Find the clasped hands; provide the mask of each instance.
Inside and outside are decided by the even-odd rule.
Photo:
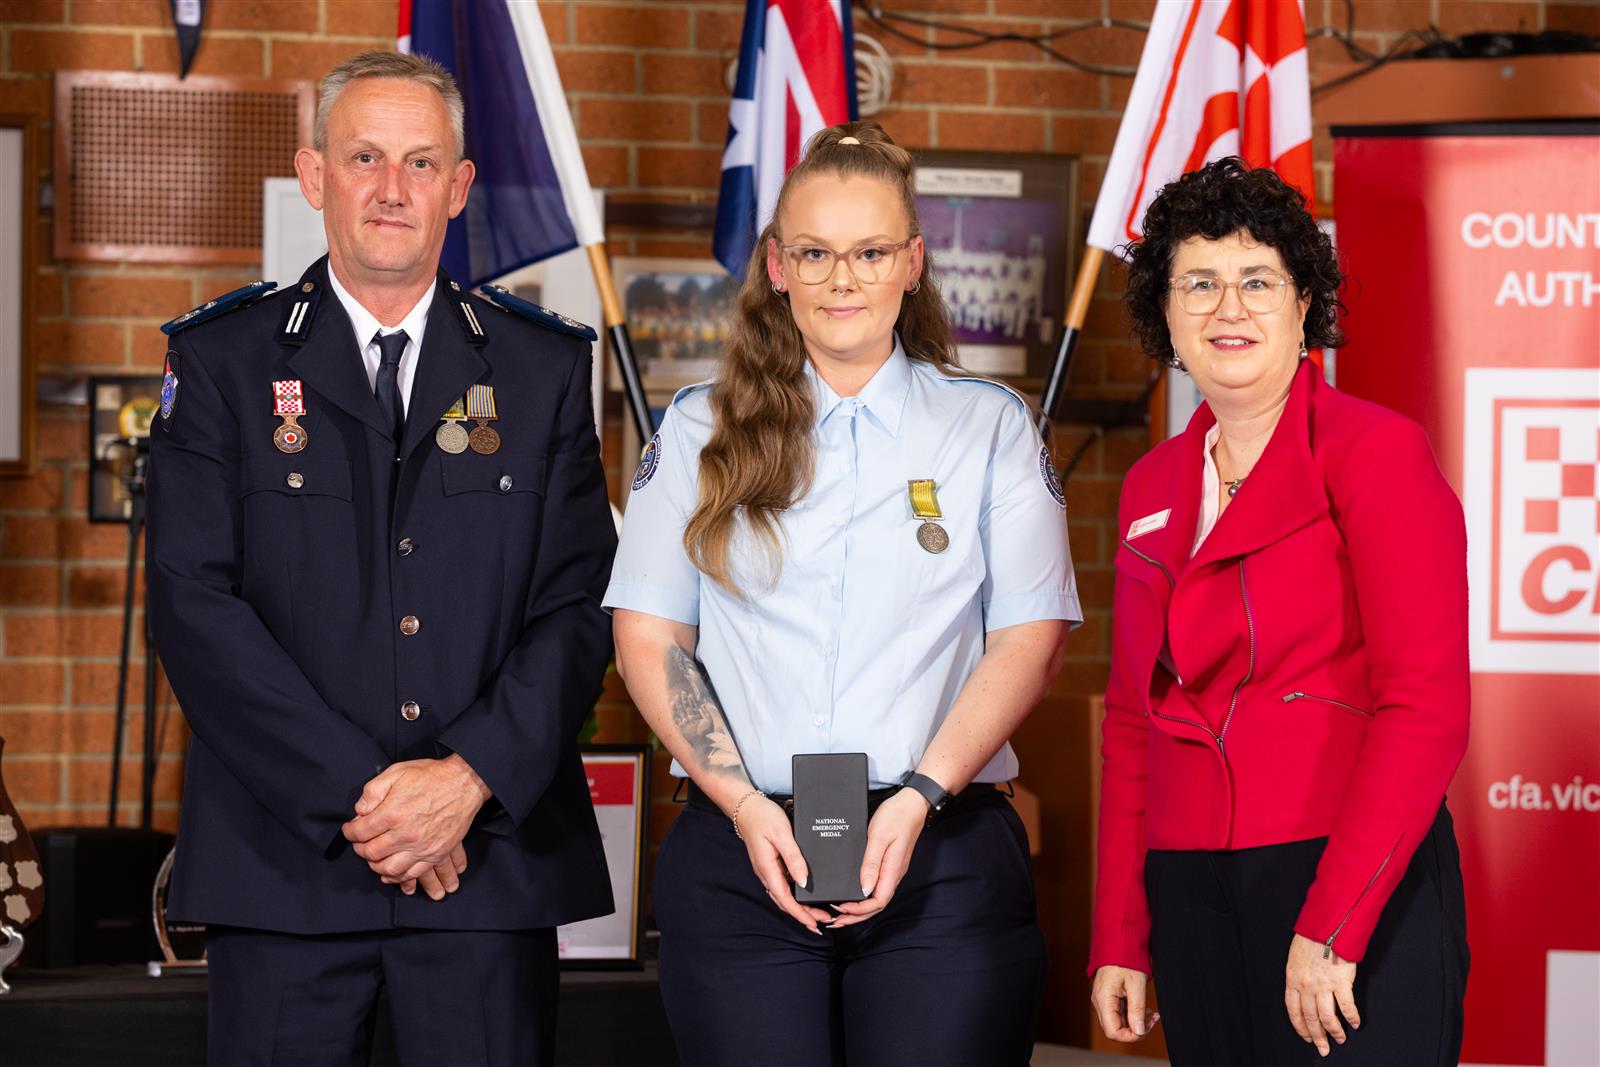
[[[442,759],[424,759],[394,763],[368,782],[355,806],[355,817],[342,825],[342,834],[385,884],[397,884],[406,895],[413,895],[419,885],[432,900],[441,900],[458,889],[467,864],[462,842],[476,815],[491,794],[485,783],[458,754]]]

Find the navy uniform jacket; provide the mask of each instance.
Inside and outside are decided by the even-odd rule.
[[[192,730],[169,913],[176,919],[303,933],[346,932],[401,927],[484,930],[547,927],[612,912],[608,875],[575,737],[600,691],[611,649],[609,620],[599,606],[616,546],[590,403],[590,343],[569,329],[545,327],[461,290],[441,271],[420,353],[398,460],[345,314],[321,260],[292,288],[174,333],[167,362],[176,393],[153,432],[147,557],[151,623],[172,686]],[[385,886],[340,834],[365,783],[392,762],[445,755],[459,752],[494,792],[463,843],[470,861],[459,891],[440,902]],[[446,453],[434,442],[440,416],[474,384],[493,385],[502,447],[492,455]],[[274,447],[273,382],[304,382],[306,447],[296,455]],[[400,629],[406,615],[421,623],[411,635]],[[408,701],[421,706],[414,720],[401,714]]]

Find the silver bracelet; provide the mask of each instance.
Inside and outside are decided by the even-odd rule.
[[[753,796],[766,797],[765,793],[757,789],[752,788],[739,799],[730,817],[736,837],[740,841],[744,841],[738,822],[740,812],[745,803]]]

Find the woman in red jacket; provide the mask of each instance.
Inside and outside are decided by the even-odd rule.
[[[1145,351],[1188,372],[1205,400],[1183,432],[1157,446],[1128,473],[1120,501],[1111,677],[1106,698],[1098,876],[1090,968],[1095,1008],[1108,1037],[1137,1041],[1157,1019],[1146,1007],[1146,982],[1154,975],[1173,1063],[1234,1065],[1311,1063],[1332,1051],[1340,1064],[1455,1064],[1460,1045],[1467,955],[1459,857],[1443,795],[1466,747],[1469,709],[1464,518],[1420,427],[1395,413],[1331,389],[1305,350],[1341,345],[1338,261],[1298,194],[1270,171],[1225,158],[1166,186],[1149,207],[1143,239],[1132,247],[1127,303]]]

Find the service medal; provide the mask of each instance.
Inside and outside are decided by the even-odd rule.
[[[282,418],[284,422],[274,431],[273,441],[276,448],[283,453],[292,454],[302,452],[308,443],[309,436],[296,419],[306,413],[301,380],[283,380],[273,382],[274,404],[274,414]]]
[[[934,520],[943,518],[936,496],[936,483],[933,479],[908,480],[908,495],[914,517],[923,520],[916,533],[917,544],[931,554],[940,554],[949,547],[950,541],[947,531]]]
[[[476,452],[483,455],[493,455],[500,447],[500,434],[487,424],[496,418],[496,406],[493,387],[485,385],[472,385],[467,395],[467,416],[479,424],[468,435],[468,444]]]
[[[461,398],[455,401],[442,417],[445,422],[436,430],[435,439],[440,448],[447,453],[454,455],[463,453],[469,446],[469,435],[462,423],[466,420],[465,407],[465,399]]]

